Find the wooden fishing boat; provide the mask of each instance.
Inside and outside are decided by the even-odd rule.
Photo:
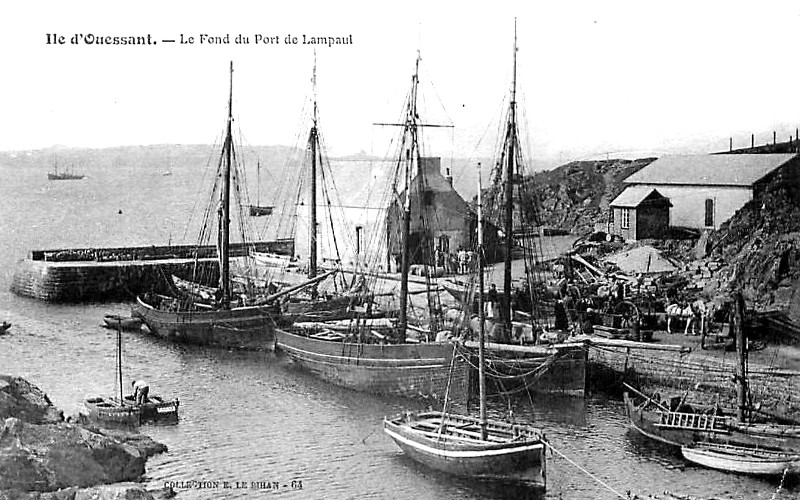
[[[367,306],[344,330],[329,328],[324,325],[298,325],[291,328],[276,328],[276,349],[290,357],[294,364],[331,383],[355,390],[385,395],[443,399],[451,382],[451,396],[466,399],[469,380],[468,365],[453,343],[427,341],[434,339],[415,338],[407,320],[409,269],[408,251],[410,210],[410,176],[419,166],[419,146],[414,142],[409,153],[403,153],[401,160],[406,168],[405,195],[407,199],[402,238],[403,256],[401,268],[399,301],[400,305],[399,318],[388,327],[378,327],[367,319],[375,315]],[[316,227],[316,167],[319,148],[315,101],[314,106],[314,121],[308,138],[311,162],[311,188],[308,203],[312,228]],[[309,276],[317,272],[317,234],[313,229],[310,233]],[[360,296],[369,306],[369,292],[354,279],[351,289],[351,300]],[[409,137],[416,136],[410,132],[416,123],[405,123],[403,131]],[[352,310],[365,304],[355,302]],[[416,113],[408,113],[417,121]],[[328,301],[333,305],[338,298]],[[417,180],[422,183],[421,174]]]
[[[238,192],[231,187],[232,170],[239,168],[231,159],[236,158],[232,133],[232,89],[233,63],[230,67],[230,90],[228,102],[228,117],[225,138],[219,163],[219,199],[211,202],[214,207],[219,207],[216,231],[205,231],[200,234],[216,234],[219,264],[219,287],[212,301],[198,300],[191,294],[179,293],[172,297],[154,294],[147,294],[137,297],[137,304],[133,307],[132,316],[140,318],[153,334],[175,341],[230,348],[255,349],[271,349],[275,342],[271,328],[279,312],[279,305],[264,303],[259,300],[257,304],[239,302],[241,297],[233,297],[233,286],[230,269],[231,192]],[[214,221],[210,215],[207,220]],[[209,209],[208,214],[215,213]],[[203,282],[197,278],[196,283]]]
[[[95,396],[86,398],[83,402],[86,413],[82,416],[91,423],[102,426],[136,426],[146,423],[178,423],[179,399],[168,400],[157,395],[148,395],[144,402],[138,404],[132,395],[125,396],[123,392],[122,357],[122,321],[116,323],[117,335],[117,388],[118,392],[115,397]]]
[[[83,404],[87,411],[87,418],[94,423],[112,426],[136,426],[147,423],[174,423],[178,421],[179,400],[175,399],[166,401],[159,396],[148,396],[148,402],[138,406],[131,396],[126,396],[120,405],[119,398],[101,397],[94,397],[86,398]]]
[[[106,327],[115,329],[119,328],[126,330],[136,331],[140,329],[142,324],[141,318],[135,317],[124,317],[114,314],[108,314],[104,316],[104,322]]]
[[[454,344],[447,342],[427,342],[394,344],[385,342],[386,335],[375,332],[376,328],[369,328],[374,332],[371,342],[343,333],[337,334],[326,328],[310,328],[295,327],[291,329],[275,328],[276,348],[288,356],[294,364],[330,383],[358,391],[382,395],[414,398],[419,397],[437,399],[443,399],[450,379],[452,398],[466,399],[468,391],[469,377],[468,364],[457,353]],[[376,337],[376,333],[384,338]]]
[[[272,267],[284,269],[292,267],[297,267],[297,263],[291,256],[265,252],[251,252],[250,254],[258,265],[268,267]]]
[[[701,442],[681,447],[682,454],[686,460],[706,467],[724,471],[744,474],[764,476],[774,476],[788,474],[794,475],[800,473],[800,454],[765,449],[754,446],[746,447],[707,442]]]
[[[758,415],[749,404],[747,380],[747,352],[746,341],[742,326],[744,306],[742,295],[737,293],[734,302],[733,315],[731,320],[736,336],[738,359],[736,381],[738,406],[735,410],[723,408],[715,404],[702,405],[685,403],[685,396],[674,396],[663,402],[659,397],[649,397],[628,384],[624,384],[627,389],[623,394],[626,411],[631,428],[651,439],[679,448],[710,442],[730,446],[729,451],[741,446],[745,451],[754,448],[777,450],[789,453],[800,453],[800,425],[764,415]]]
[[[412,459],[431,468],[460,477],[518,482],[543,491],[546,487],[546,441],[542,431],[531,426],[509,423],[487,418],[485,358],[485,322],[482,296],[478,296],[479,339],[478,346],[478,368],[480,411],[479,417],[456,415],[447,412],[447,396],[441,412],[409,413],[392,418],[384,418],[384,431]],[[482,197],[479,183],[478,207],[478,290],[484,290],[483,269],[484,265]]]
[[[540,430],[528,426],[497,422],[486,424],[486,438],[481,437],[482,424],[478,418],[438,412],[425,413],[402,415],[384,420],[384,430],[410,458],[431,468],[450,474],[468,478],[519,482],[532,487],[546,489],[546,442]]]

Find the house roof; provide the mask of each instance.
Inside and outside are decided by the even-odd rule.
[[[624,182],[634,184],[714,185],[737,186],[751,186],[757,181],[795,157],[795,154],[718,154],[714,155],[687,155],[665,156],[656,160],[637,172],[626,178]]]
[[[672,205],[667,198],[662,195],[656,189],[649,186],[645,186],[634,185],[628,187],[610,203],[610,206],[614,207],[626,207],[633,208],[637,207],[646,200],[650,200],[661,199],[665,200],[667,204]]]

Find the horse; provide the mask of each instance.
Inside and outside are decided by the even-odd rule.
[[[700,332],[705,331],[705,319],[708,309],[704,301],[698,299],[684,306],[676,303],[666,306],[667,328],[667,333],[672,335],[671,326],[672,319],[681,319],[686,321],[686,325],[684,335],[689,335],[689,329],[692,328],[692,335],[698,335],[696,328],[692,326],[697,324],[696,319],[700,324]]]

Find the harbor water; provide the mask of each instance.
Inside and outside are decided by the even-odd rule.
[[[425,409],[429,403],[376,397],[334,387],[293,368],[285,358],[272,353],[233,352],[172,344],[142,333],[124,333],[125,389],[135,377],[149,380],[152,393],[180,398],[180,422],[173,426],[144,426],[141,431],[170,447],[168,452],[148,460],[145,481],[148,487],[173,486],[181,499],[253,498],[342,499],[485,499],[520,498],[524,492],[502,484],[465,481],[427,470],[405,458],[382,430],[382,417],[411,409]],[[19,375],[39,386],[68,414],[77,412],[84,396],[115,393],[116,333],[100,326],[105,313],[129,314],[129,303],[55,305],[17,297],[8,291],[15,263],[31,249],[184,243],[185,220],[194,209],[202,178],[191,170],[173,166],[171,176],[160,175],[164,165],[133,165],[125,162],[85,168],[86,179],[78,181],[47,181],[47,164],[22,164],[0,155],[0,319],[14,323],[8,335],[0,336],[0,373]],[[728,474],[691,466],[680,457],[628,431],[622,403],[602,397],[546,399],[522,396],[511,402],[492,400],[492,414],[502,416],[511,408],[516,419],[542,426],[555,451],[548,454],[546,499],[612,499],[629,492],[642,496],[666,491],[699,497],[745,499],[798,498],[798,486]]]

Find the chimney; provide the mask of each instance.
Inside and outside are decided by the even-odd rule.
[[[733,150],[733,141],[731,136],[729,139],[729,151],[732,152]]]
[[[425,179],[433,178],[433,176],[442,176],[441,169],[441,157],[420,157],[420,171],[424,173]]]
[[[754,146],[754,134],[751,134],[751,148],[755,147]]]
[[[773,131],[773,145],[777,144],[776,143],[776,131]]]
[[[452,188],[453,182],[453,176],[452,178],[450,167],[447,167],[446,170],[446,179]]]

